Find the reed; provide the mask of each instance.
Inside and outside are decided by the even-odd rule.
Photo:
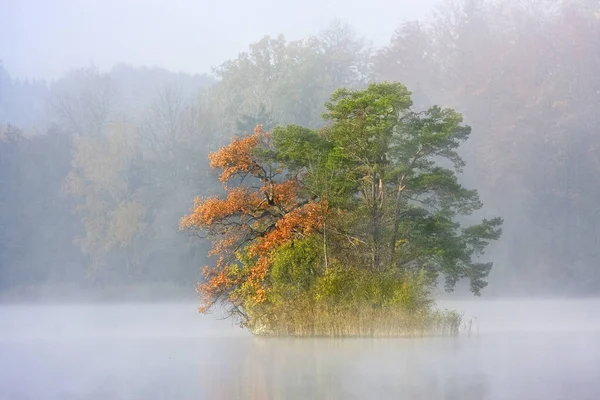
[[[462,321],[462,315],[454,311],[444,310],[421,310],[417,312],[408,312],[400,307],[376,307],[368,306],[340,307],[320,306],[315,304],[311,310],[304,310],[297,308],[255,316],[245,325],[254,335],[263,336],[325,337],[409,337],[432,336],[458,336]]]
[[[458,334],[463,323],[462,315],[454,311],[437,309],[431,292],[432,282],[425,272],[399,272],[393,270],[375,273],[366,269],[338,266],[333,266],[321,275],[303,279],[293,279],[283,274],[274,273],[265,301],[258,304],[252,300],[254,293],[239,292],[238,296],[245,299],[242,325],[255,335],[264,336],[330,337],[408,337],[437,335],[454,336]]]

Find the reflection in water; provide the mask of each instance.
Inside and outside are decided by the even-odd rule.
[[[304,339],[248,338],[242,353],[243,359],[233,367],[232,363],[223,363],[212,371],[209,379],[202,379],[206,384],[203,398],[224,399],[274,400],[293,399],[372,399],[404,398],[417,400],[424,399],[486,399],[486,376],[479,369],[474,360],[468,371],[476,371],[471,374],[453,368],[449,365],[448,350],[456,355],[466,349],[460,339],[448,338],[401,339]]]
[[[0,306],[0,400],[76,400],[253,399],[268,400],[291,399],[402,399],[416,400],[453,399],[459,400],[558,399],[596,400],[600,391],[598,368],[600,364],[600,302],[596,300],[568,301],[486,301],[457,304],[453,307],[479,317],[481,334],[472,336],[405,339],[307,339],[255,338],[223,321],[216,321],[214,316],[200,316],[195,311],[195,304],[94,306]]]

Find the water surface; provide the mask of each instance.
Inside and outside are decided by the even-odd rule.
[[[281,339],[255,338],[228,322],[197,314],[195,304],[169,304],[0,306],[0,399],[157,399],[499,399],[600,399],[600,300],[557,301],[479,301],[448,302],[443,305],[464,311],[467,320],[474,320],[470,337],[402,339]]]

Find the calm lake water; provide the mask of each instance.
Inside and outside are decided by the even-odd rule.
[[[442,305],[464,311],[467,319],[475,317],[471,337],[402,339],[277,339],[255,338],[228,322],[197,314],[194,304],[169,304],[58,306],[0,306],[0,399],[142,399],[146,400],[195,399],[493,399],[503,400],[600,399],[600,301],[491,301],[447,302]]]

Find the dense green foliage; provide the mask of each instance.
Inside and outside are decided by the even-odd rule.
[[[182,227],[204,230],[211,236],[218,262],[204,271],[206,282],[199,285],[204,312],[220,301],[241,318],[243,324],[258,334],[331,335],[401,335],[431,332],[455,332],[460,318],[433,312],[432,291],[441,275],[445,277],[446,291],[452,291],[459,280],[468,278],[472,293],[479,295],[492,264],[478,261],[488,243],[500,237],[502,219],[485,220],[463,228],[456,218],[482,208],[476,190],[468,190],[458,183],[457,174],[465,164],[455,150],[469,137],[470,128],[461,124],[463,118],[453,110],[435,107],[423,112],[413,112],[409,90],[401,83],[370,83],[364,90],[338,89],[326,105],[325,126],[316,131],[293,124],[274,128],[272,135],[265,135],[260,128],[246,138],[238,138],[211,156],[211,166],[222,169],[221,179],[226,185],[227,196],[196,201],[193,212],[182,220]]]
[[[424,271],[417,273],[388,270],[377,272],[357,264],[342,265],[334,253],[330,255],[329,265],[325,270],[322,238],[310,237],[282,247],[273,254],[273,264],[270,277],[271,286],[267,300],[264,304],[247,306],[247,319],[242,322],[256,335],[330,336],[407,336],[429,334],[457,334],[462,318],[457,312],[436,310],[430,290],[433,283]]]
[[[472,292],[478,294],[492,265],[474,263],[472,257],[480,254],[489,241],[498,238],[501,219],[483,220],[481,224],[462,229],[455,221],[456,215],[467,215],[480,208],[481,204],[476,191],[465,189],[459,182],[456,175],[465,164],[456,151],[461,142],[469,137],[470,127],[461,125],[462,117],[452,110],[435,107],[420,113],[412,111],[410,93],[402,84],[374,84],[364,91],[337,90],[333,95],[324,116],[330,123],[317,134],[295,126],[274,130],[274,141],[292,175],[296,175],[306,168],[308,187],[316,196],[327,199],[333,205],[354,212],[344,218],[347,224],[339,229],[359,244],[350,258],[377,271],[393,265],[402,269],[429,270],[435,277],[442,271],[447,279],[447,288],[451,289],[458,280],[465,277],[470,279]],[[445,160],[452,168],[442,167]]]

